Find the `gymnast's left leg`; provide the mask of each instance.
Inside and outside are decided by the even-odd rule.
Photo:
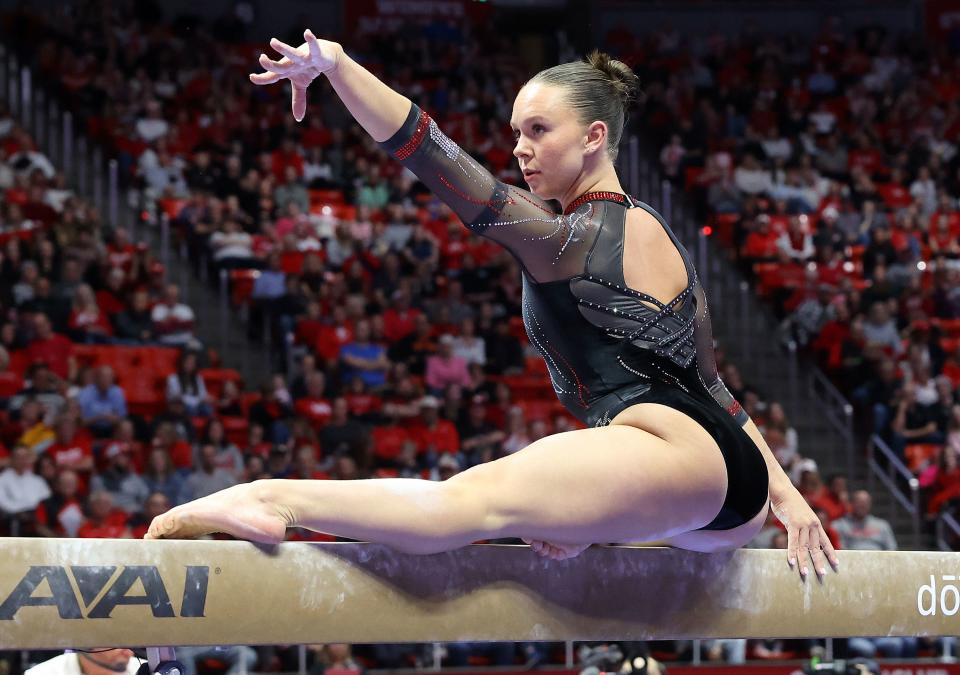
[[[727,485],[725,462],[714,440],[700,426],[688,425],[686,433],[676,432],[669,441],[638,427],[615,424],[606,427],[576,430],[545,437],[511,455],[474,467],[440,483],[416,479],[320,480],[266,480],[240,485],[175,508],[153,520],[147,538],[182,538],[220,531],[267,544],[282,541],[287,526],[298,526],[348,538],[384,544],[407,553],[428,554],[456,549],[478,540],[505,537],[521,537],[579,549],[596,542],[646,541],[683,534],[707,524],[721,508]],[[663,415],[681,414],[664,407]]]

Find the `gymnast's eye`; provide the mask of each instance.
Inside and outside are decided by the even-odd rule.
[[[533,124],[532,128],[534,135],[544,132],[547,129],[541,124]],[[513,136],[514,140],[518,140],[520,136],[520,131],[517,129],[513,129]]]

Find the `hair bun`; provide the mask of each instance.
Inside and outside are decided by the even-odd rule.
[[[639,79],[630,66],[621,61],[615,59],[608,54],[595,49],[584,59],[588,64],[600,71],[607,77],[620,96],[625,108],[629,108],[631,104],[641,99],[641,93]]]

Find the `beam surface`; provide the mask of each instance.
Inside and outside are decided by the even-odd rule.
[[[839,551],[840,571],[804,581],[788,568],[783,550],[743,550],[708,555],[667,548],[595,546],[570,561],[551,561],[536,556],[528,546],[474,545],[453,552],[424,556],[404,555],[384,546],[363,543],[285,544],[267,549],[242,541],[169,541],[0,538],[0,649],[186,645],[405,642],[457,641],[620,640],[728,637],[794,637],[957,634],[960,624],[960,553]]]

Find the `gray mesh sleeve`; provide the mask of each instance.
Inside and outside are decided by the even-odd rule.
[[[537,280],[560,274],[571,274],[570,270],[560,271],[554,261],[563,253],[568,253],[568,243],[574,236],[576,228],[567,217],[559,215],[550,203],[526,191],[498,180],[443,133],[426,112],[413,103],[407,119],[394,136],[379,145],[409,169],[459,216],[468,229],[502,245],[512,253]],[[576,269],[577,262],[572,262],[570,269]]]
[[[716,363],[710,315],[706,297],[702,285],[698,283],[695,288],[694,294],[696,298],[697,313],[694,325],[694,338],[696,343],[697,367],[701,380],[712,396],[736,421],[742,427],[750,418],[727,388],[719,376]]]

